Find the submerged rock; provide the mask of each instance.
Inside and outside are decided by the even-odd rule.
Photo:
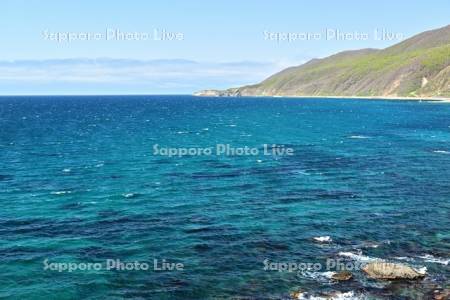
[[[445,300],[450,299],[450,289],[446,289],[442,290],[436,290],[434,295],[434,299],[437,300]]]
[[[306,294],[304,291],[300,290],[292,292],[291,291],[290,295],[292,299],[304,299],[304,298]]]
[[[331,279],[338,281],[347,281],[351,279],[353,277],[351,272],[347,271],[343,271],[332,275]]]
[[[424,273],[420,273],[414,269],[409,266],[401,264],[384,262],[372,262],[363,267],[363,271],[371,278],[375,279],[392,280],[399,280],[404,279],[413,280],[422,278],[426,275]]]

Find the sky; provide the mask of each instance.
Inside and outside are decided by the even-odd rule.
[[[301,64],[313,58],[323,57],[345,50],[365,48],[384,48],[420,32],[449,25],[450,0],[412,1],[324,1],[279,0],[269,1],[241,0],[213,1],[209,0],[113,1],[1,0],[0,5],[0,94],[169,94],[188,93],[207,88],[224,88],[257,82],[286,67]]]

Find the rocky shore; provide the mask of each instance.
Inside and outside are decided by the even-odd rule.
[[[392,280],[413,280],[420,279],[425,277],[425,273],[421,273],[407,265],[393,263],[383,262],[373,262],[366,265],[363,269],[367,276],[373,279]]]
[[[352,266],[357,262],[361,262],[360,267],[347,270],[326,271],[308,277],[324,283],[324,278],[328,283],[328,287],[320,290],[309,290],[302,287],[292,289],[289,295],[290,299],[310,300],[315,299],[395,299],[424,299],[439,300],[450,299],[450,293],[449,284],[444,271],[441,275],[436,275],[436,269],[431,266],[431,274],[424,266],[424,262],[435,263],[439,265],[448,266],[448,260],[431,256],[417,256],[425,260],[415,260],[411,257],[394,257],[390,260],[363,255],[361,249],[357,252],[339,252],[338,256],[345,257],[345,262]],[[315,243],[320,247],[331,246],[336,243],[328,236],[310,238]],[[380,244],[364,244],[369,249],[377,249]]]
[[[193,93],[194,96],[203,97],[257,97],[280,98],[294,98],[305,99],[309,98],[334,99],[349,99],[372,100],[394,100],[417,101],[434,101],[442,103],[450,103],[450,98],[444,97],[409,97],[387,96],[350,96],[328,95],[323,96],[309,95],[263,95],[265,94],[258,95],[254,95],[248,94],[244,91],[238,88],[231,88],[224,90],[215,90],[213,89],[203,90]]]

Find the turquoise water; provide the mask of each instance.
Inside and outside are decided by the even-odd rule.
[[[237,297],[282,299],[298,288],[314,293],[334,291],[353,292],[355,297],[369,295],[377,299],[413,299],[422,296],[428,298],[433,287],[449,285],[450,219],[450,105],[440,103],[314,99],[216,98],[200,98],[188,96],[94,96],[86,97],[0,97],[0,299],[222,299]],[[376,258],[405,262],[417,268],[427,267],[427,277],[419,283],[381,283],[369,280],[360,272],[355,272],[355,280],[345,283],[333,283],[323,271],[283,272],[264,270],[264,259],[274,262],[323,263],[330,258],[353,262]],[[292,156],[187,156],[171,158],[153,154],[153,144],[169,147],[209,147],[220,144],[261,149],[263,144],[284,145],[295,150]],[[147,262],[153,267],[153,260],[183,264],[183,270],[77,270],[72,272],[43,269],[45,259],[54,263],[101,263],[108,259]],[[312,238],[330,236],[333,242],[319,243]]]

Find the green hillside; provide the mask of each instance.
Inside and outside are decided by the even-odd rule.
[[[442,28],[422,33],[388,48],[380,50],[374,49],[366,49],[342,52],[322,59],[314,59],[300,66],[288,68],[255,85],[229,89],[224,91],[216,91],[217,95],[269,96],[369,96],[446,97],[450,96],[449,78],[450,72],[450,25]]]

